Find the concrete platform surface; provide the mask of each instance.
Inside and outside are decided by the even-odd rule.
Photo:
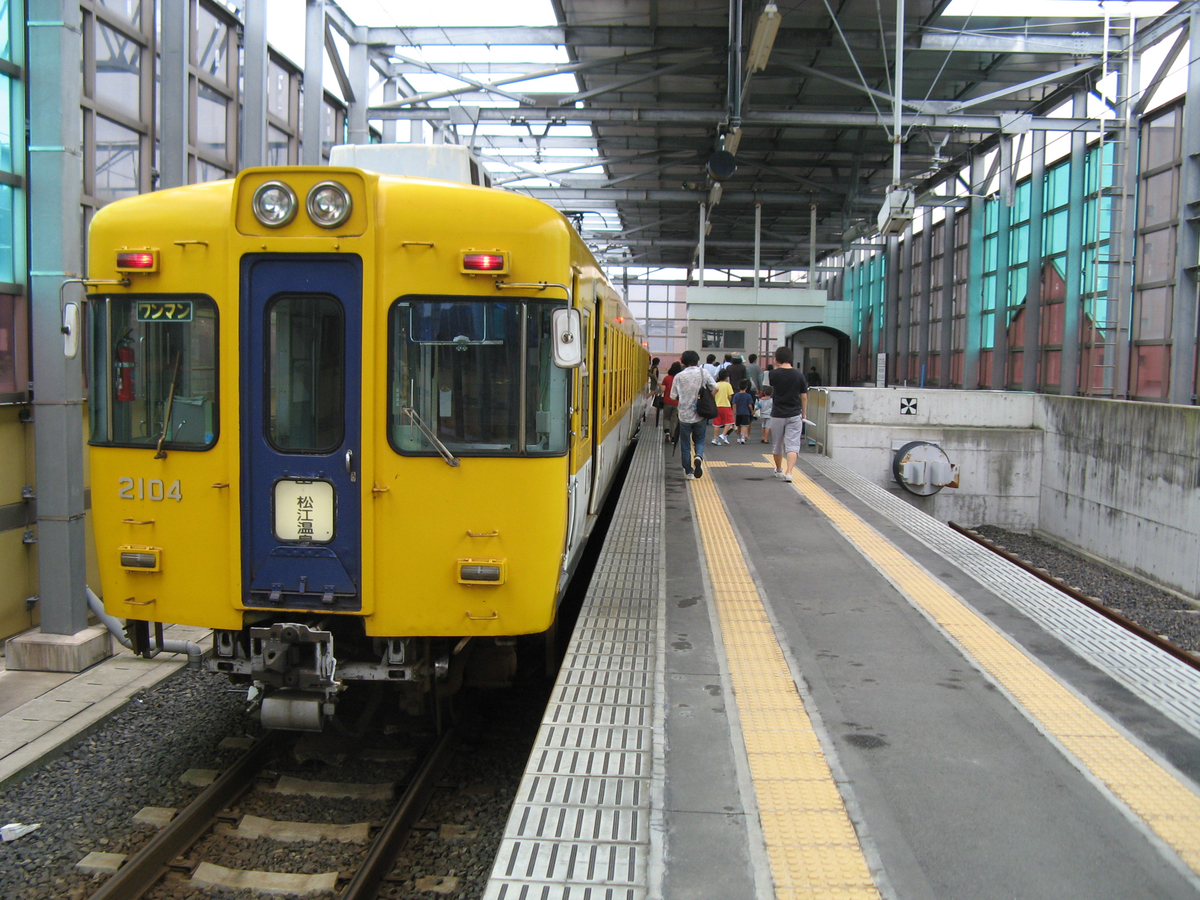
[[[151,660],[136,657],[114,641],[116,654],[77,674],[8,670],[0,658],[0,786],[27,771],[117,710],[136,693],[165,679],[187,665],[187,655],[165,653]],[[207,649],[211,642],[211,631],[184,626],[171,626],[166,629],[167,638],[195,642]]]

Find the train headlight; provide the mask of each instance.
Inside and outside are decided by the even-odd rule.
[[[309,216],[316,225],[326,229],[338,227],[346,221],[351,213],[352,203],[350,192],[341,184],[333,181],[326,181],[314,185],[308,193],[306,205]]]
[[[257,220],[265,226],[272,228],[282,227],[290,223],[295,216],[298,208],[298,201],[295,193],[288,185],[278,181],[269,181],[258,187],[254,193],[252,200],[252,209]]]

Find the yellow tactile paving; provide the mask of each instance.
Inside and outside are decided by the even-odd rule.
[[[1200,799],[1189,787],[1133,743],[1032,660],[1024,652],[954,596],[950,591],[799,470],[793,474],[793,487],[820,511],[920,609],[942,628],[1002,686],[1045,732],[1053,737],[1080,765],[1095,776],[1196,872],[1200,874]]]
[[[714,604],[718,615],[738,713],[775,890],[778,900],[875,900],[879,898],[858,839],[746,563],[711,478],[691,482],[692,496],[700,526]],[[712,462],[706,468],[724,468],[724,463]]]

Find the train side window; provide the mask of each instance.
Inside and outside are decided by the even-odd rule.
[[[555,303],[513,298],[486,301],[475,297],[409,296],[395,302],[389,315],[389,438],[394,449],[404,455],[429,455],[439,452],[438,443],[454,454],[471,456],[554,455],[566,453],[569,428],[567,387],[570,371],[554,366],[549,328]]]
[[[219,431],[218,400],[218,319],[215,301],[203,295],[118,295],[91,299],[89,349],[92,388],[89,403],[91,444],[156,447],[161,436],[165,448],[200,451],[214,445]]]
[[[530,453],[564,453],[567,448],[567,436],[570,429],[567,390],[568,371],[554,365],[552,318],[554,307],[546,303],[527,304],[526,323],[527,339],[525,393],[526,397],[525,436],[526,451]]]

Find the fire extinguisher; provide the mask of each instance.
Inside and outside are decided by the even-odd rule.
[[[116,401],[131,401],[135,399],[134,390],[134,348],[132,342],[127,338],[123,338],[118,343],[115,354],[116,358],[115,366],[116,370]]]

